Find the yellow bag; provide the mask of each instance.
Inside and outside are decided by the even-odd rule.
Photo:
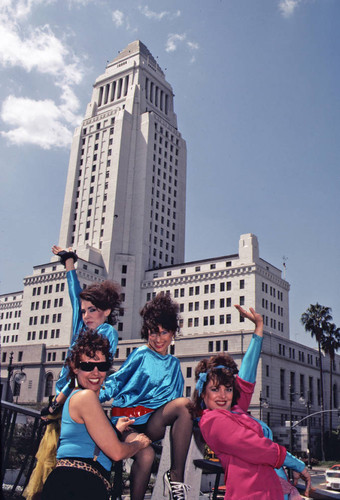
[[[57,415],[51,415],[46,418],[50,421],[47,426],[43,437],[40,443],[36,456],[37,461],[27,486],[22,494],[27,500],[37,500],[39,499],[45,482],[48,476],[56,466],[56,455],[58,442],[60,433],[61,419],[61,414],[59,411]]]

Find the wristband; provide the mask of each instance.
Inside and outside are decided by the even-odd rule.
[[[77,262],[78,258],[75,252],[62,250],[63,251],[58,252],[58,254],[56,254],[60,257],[60,261],[65,267],[66,260],[69,260],[67,259],[72,258],[75,264]]]

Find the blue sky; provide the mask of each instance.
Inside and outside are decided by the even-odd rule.
[[[340,327],[340,198],[339,194],[340,126],[340,0],[153,0],[143,1],[85,0],[2,0],[0,8],[0,172],[1,248],[0,293],[22,290],[23,277],[30,274],[33,266],[50,260],[50,246],[58,240],[71,137],[85,112],[95,79],[128,43],[139,38],[158,60],[174,90],[179,129],[186,140],[188,153],[186,261],[237,253],[240,234],[251,232],[258,236],[261,257],[280,268],[286,258],[286,278],[290,283],[290,316],[291,338],[306,343],[310,341],[298,319],[310,304],[317,302],[332,307],[335,324]]]

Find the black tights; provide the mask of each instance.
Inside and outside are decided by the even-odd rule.
[[[187,407],[188,403],[188,399],[184,398],[177,398],[156,410],[149,419],[143,430],[148,437],[153,441],[157,441],[163,438],[166,430],[166,426],[171,426],[170,439],[171,461],[170,472],[171,480],[176,481],[183,482],[186,458],[191,438],[193,422]],[[148,447],[138,452],[134,457],[134,462],[131,469],[130,480],[131,500],[143,500],[149,481],[155,453],[152,447]],[[127,435],[126,441],[132,441],[134,433]]]

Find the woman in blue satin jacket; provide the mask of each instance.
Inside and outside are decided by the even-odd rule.
[[[123,434],[124,440],[129,441],[141,432],[145,433],[153,442],[164,438],[166,427],[170,425],[171,467],[164,475],[164,486],[172,500],[186,500],[189,486],[183,483],[186,458],[191,438],[193,422],[188,407],[189,399],[182,397],[184,382],[178,359],[167,352],[168,348],[173,341],[176,333],[179,329],[179,306],[166,294],[160,293],[146,304],[140,313],[143,319],[141,334],[146,344],[134,350],[119,370],[108,377],[105,384],[105,389],[100,392],[100,401],[106,401],[113,398],[112,417],[113,422],[122,417],[133,418],[135,422],[131,429]],[[130,477],[131,500],[143,500],[150,476],[154,455],[153,448],[149,447],[142,450],[135,455]]]
[[[80,332],[87,329],[95,330],[109,339],[112,356],[114,356],[118,341],[118,334],[114,326],[120,302],[120,293],[118,285],[110,281],[106,281],[99,283],[94,283],[84,289],[81,288],[75,269],[74,265],[77,259],[76,254],[71,251],[67,251],[58,246],[54,245],[51,250],[55,255],[59,256],[61,261],[65,265],[69,294],[73,310],[72,331],[72,336],[70,344],[71,349],[77,339]],[[57,396],[61,392],[67,397],[71,391],[68,384],[68,376],[69,370],[67,366],[64,366],[56,384],[56,392]]]

